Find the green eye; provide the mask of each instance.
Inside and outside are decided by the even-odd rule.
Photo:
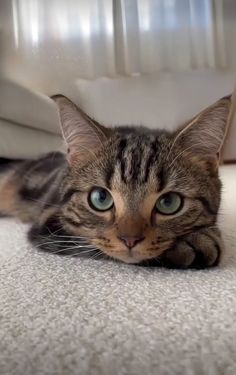
[[[177,213],[181,208],[182,206],[182,198],[179,194],[175,193],[168,193],[163,195],[157,200],[156,205],[156,210],[160,213],[165,215],[169,215]]]
[[[114,203],[111,194],[105,189],[97,187],[98,188],[94,188],[90,193],[88,201],[89,201],[90,206],[94,209],[98,211],[106,211],[112,208]]]

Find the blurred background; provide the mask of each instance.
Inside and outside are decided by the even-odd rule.
[[[106,125],[122,124],[141,124],[156,128],[173,129],[219,98],[232,92],[235,85],[236,61],[236,0],[231,0],[0,0],[0,156],[11,157],[29,157],[60,148],[61,140],[57,114],[54,104],[48,96],[59,93],[67,95],[90,115]],[[224,156],[227,161],[236,160],[236,127],[232,126],[228,137]]]

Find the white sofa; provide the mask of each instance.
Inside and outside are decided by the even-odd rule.
[[[61,148],[61,142],[59,122],[55,105],[48,96],[61,93],[69,97],[91,116],[105,125],[138,125],[142,124],[154,128],[163,128],[172,130],[221,97],[230,94],[234,89],[234,74],[230,72],[205,70],[205,71],[194,71],[186,73],[167,73],[128,77],[106,78],[101,78],[94,80],[78,80],[70,81],[67,86],[61,87],[58,92],[48,90],[42,93],[29,89],[6,78],[0,81],[0,156],[10,157],[25,158]],[[236,160],[236,120],[228,136],[224,154],[225,160]]]

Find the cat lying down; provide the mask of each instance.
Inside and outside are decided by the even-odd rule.
[[[29,240],[38,248],[59,254],[85,255],[91,257],[108,257],[128,263],[153,266],[158,265],[181,268],[202,268],[214,266],[219,263],[223,247],[220,232],[216,223],[221,195],[221,184],[218,174],[218,156],[225,136],[231,103],[231,96],[221,99],[203,111],[178,131],[171,133],[163,130],[151,130],[144,127],[120,127],[108,128],[91,119],[64,96],[58,95],[53,97],[59,109],[62,132],[68,147],[67,156],[59,152],[45,155],[36,160],[14,161],[0,165],[0,215],[14,216],[32,224],[28,234]]]

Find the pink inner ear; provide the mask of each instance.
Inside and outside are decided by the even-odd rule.
[[[97,136],[92,139],[94,137],[91,135],[90,143],[79,134],[77,137],[73,136],[73,140],[71,144],[70,142],[70,147],[68,147],[68,159],[70,163],[81,162],[85,162],[86,160],[90,160],[94,158],[96,158],[96,151],[103,145],[99,139],[97,139]]]
[[[67,155],[67,159],[69,163],[69,164],[73,165],[74,164],[79,164],[77,163],[82,162],[82,159],[81,161],[79,157],[76,153],[72,153],[72,155],[69,151]]]
[[[215,156],[219,153],[222,146],[227,128],[227,122],[230,110],[230,100],[227,98],[223,98],[214,104],[203,111],[197,116],[178,133],[173,144],[177,143],[185,148],[188,148],[192,152],[198,154]]]
[[[103,144],[103,143],[107,138],[103,127],[97,123],[95,124],[93,120],[88,117],[85,113],[78,108],[68,99],[62,96],[57,96],[55,100],[58,106],[59,110],[62,131],[63,135],[68,147],[68,159],[70,163],[83,162],[94,157],[96,150],[100,148]]]

